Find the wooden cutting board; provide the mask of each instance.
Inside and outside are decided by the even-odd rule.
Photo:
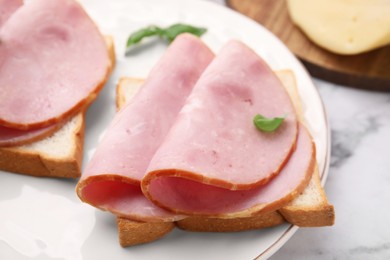
[[[338,55],[325,50],[312,43],[292,22],[288,14],[287,6],[285,0],[226,0],[229,7],[253,19],[261,24],[280,38],[303,63],[313,76],[319,78],[335,83],[357,88],[381,91],[390,91],[390,46],[388,46],[362,54],[354,55]]]

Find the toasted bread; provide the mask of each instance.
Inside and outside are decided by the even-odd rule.
[[[119,237],[119,241],[121,246],[125,247],[139,244],[146,243],[156,240],[162,237],[171,231],[175,226],[174,222],[149,223],[143,222],[138,222],[121,218],[117,218],[117,222]]]

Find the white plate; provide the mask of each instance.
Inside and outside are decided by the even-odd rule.
[[[149,244],[123,249],[118,243],[115,219],[111,214],[99,211],[86,204],[82,204],[74,193],[75,181],[32,177],[0,172],[0,259],[117,259],[252,259],[258,257],[269,257],[293,235],[297,227],[286,224],[274,228],[236,233],[193,233],[176,230],[160,240]],[[325,112],[320,97],[309,76],[303,67],[285,46],[274,36],[261,26],[247,18],[228,9],[209,2],[198,1],[168,0],[139,1],[131,0],[82,0],[83,5],[105,34],[113,35],[116,43],[117,57],[117,68],[100,96],[88,112],[87,119],[84,166],[90,157],[96,144],[104,129],[115,113],[114,102],[115,84],[120,76],[145,77],[150,69],[167,46],[162,43],[153,43],[146,49],[129,57],[124,57],[124,46],[129,33],[141,27],[152,24],[157,24],[163,26],[178,22],[182,22],[207,27],[209,32],[202,38],[215,52],[228,40],[234,38],[243,41],[260,54],[275,69],[292,69],[297,77],[299,91],[304,107],[304,114],[317,146],[317,158],[323,182],[326,178],[329,154],[329,132]]]

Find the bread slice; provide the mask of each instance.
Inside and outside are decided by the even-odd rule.
[[[309,227],[330,226],[334,224],[335,215],[333,206],[328,201],[320,181],[320,177],[318,167],[316,167],[309,183],[305,190],[297,197],[287,205],[281,208],[279,211],[289,224],[290,223],[302,227]],[[296,111],[297,115],[299,121],[304,123],[303,110],[294,76],[292,72],[287,70],[278,71],[277,75],[282,82],[290,96]]]
[[[57,131],[51,135],[43,139],[25,145],[21,145],[10,147],[4,147],[0,148],[0,170],[29,175],[43,177],[53,177],[76,178],[81,176],[81,167],[83,148],[85,121],[85,110],[72,118]],[[105,37],[106,42],[113,69],[115,61],[115,55],[113,39],[110,37]]]
[[[285,221],[281,214],[276,211],[274,211],[251,217],[231,219],[206,218],[195,216],[186,218],[182,220],[176,222],[176,226],[184,230],[200,232],[235,232],[263,228],[275,226],[284,223]]]
[[[117,218],[117,223],[119,236],[119,240],[121,247],[126,247],[139,244],[151,242],[158,239],[162,237],[174,229],[176,223],[172,222],[150,223],[142,222],[138,222],[121,218]]]
[[[176,226],[184,230],[202,232],[232,232],[264,228],[278,225],[286,221],[294,225],[309,227],[334,225],[334,211],[333,206],[328,203],[326,196],[320,182],[318,169],[316,168],[308,186],[300,195],[280,210],[247,218],[227,219],[207,218],[194,216],[175,222]],[[155,240],[170,232],[173,227],[173,223],[166,222],[156,223],[147,223],[137,222],[119,217],[117,219],[118,224],[119,242],[124,247],[150,242]],[[123,78],[119,82],[117,88],[117,98],[116,102],[119,110],[122,107],[136,94],[143,82],[141,79]],[[294,104],[299,120],[303,122],[303,112],[293,73],[286,70],[277,72],[277,74],[285,86]]]
[[[80,113],[74,117],[56,132],[52,135],[41,140],[28,144],[19,146],[0,148],[0,169],[6,171],[41,177],[55,177],[76,178],[80,176],[81,172],[81,166],[83,146],[84,126],[84,113]]]
[[[318,168],[316,168],[311,180],[305,190],[298,197],[282,208],[279,211],[286,220],[288,222],[301,227],[311,227],[330,226],[334,224],[335,216],[334,207],[328,201],[320,182],[320,178]]]

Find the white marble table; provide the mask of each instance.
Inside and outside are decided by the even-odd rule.
[[[313,78],[315,84],[319,89],[328,113],[332,134],[331,143],[332,141],[331,163],[328,177],[325,187],[329,201],[335,206],[336,216],[335,226],[322,228],[301,228],[294,235],[271,259],[390,259],[390,93],[371,92],[349,88]],[[224,0],[214,0],[212,1],[224,5]]]

